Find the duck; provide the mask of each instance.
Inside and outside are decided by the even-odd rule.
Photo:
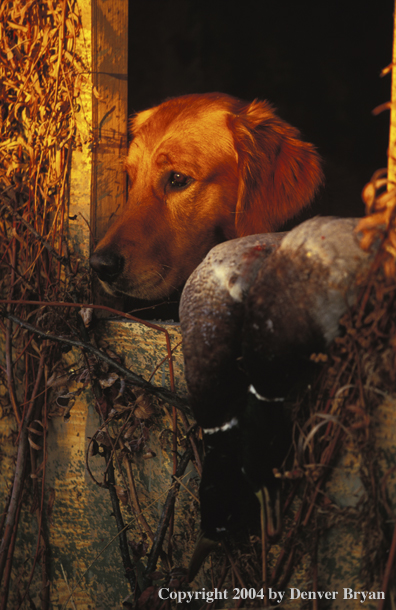
[[[259,512],[262,528],[269,539],[276,539],[281,529],[281,481],[274,474],[282,465],[290,449],[292,424],[289,406],[301,385],[310,383],[318,365],[314,363],[310,355],[325,352],[341,331],[339,320],[359,298],[359,277],[368,272],[374,254],[361,250],[356,230],[358,218],[316,217],[302,223],[287,233],[253,235],[228,241],[214,247],[189,278],[183,290],[179,309],[186,379],[190,404],[197,424],[202,427],[205,453],[200,490],[201,529],[189,568],[189,581],[195,577],[207,553],[226,536],[239,534],[254,510]]]

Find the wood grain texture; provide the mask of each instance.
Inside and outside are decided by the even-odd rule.
[[[93,98],[94,169],[93,174],[92,210],[91,215],[93,223],[92,229],[96,240],[102,237],[110,225],[120,213],[126,201],[126,175],[123,171],[123,161],[127,151],[127,74],[128,52],[128,2],[117,0],[110,2],[103,0],[92,0],[92,42],[93,82],[96,92]]]
[[[388,159],[388,178],[394,185],[396,182],[396,10],[394,13],[394,26],[393,41],[392,64],[391,100],[390,125]]]

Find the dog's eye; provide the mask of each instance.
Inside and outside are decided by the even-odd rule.
[[[172,172],[169,180],[171,187],[177,188],[181,188],[187,186],[191,180],[191,178],[181,173],[176,172]]]

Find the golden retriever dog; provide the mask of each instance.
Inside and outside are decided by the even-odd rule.
[[[142,299],[160,299],[179,289],[213,246],[223,241],[251,234],[276,231],[310,202],[322,181],[320,158],[312,145],[301,140],[298,130],[281,120],[267,101],[245,102],[221,93],[187,95],[169,100],[156,107],[137,113],[131,123],[132,140],[125,164],[130,183],[127,205],[121,217],[112,225],[89,261],[106,291],[114,295],[128,295]]]

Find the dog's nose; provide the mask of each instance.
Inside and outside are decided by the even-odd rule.
[[[93,254],[90,259],[90,265],[97,274],[100,280],[111,283],[119,276],[123,269],[124,263],[124,258],[120,255],[113,252],[99,251]]]

